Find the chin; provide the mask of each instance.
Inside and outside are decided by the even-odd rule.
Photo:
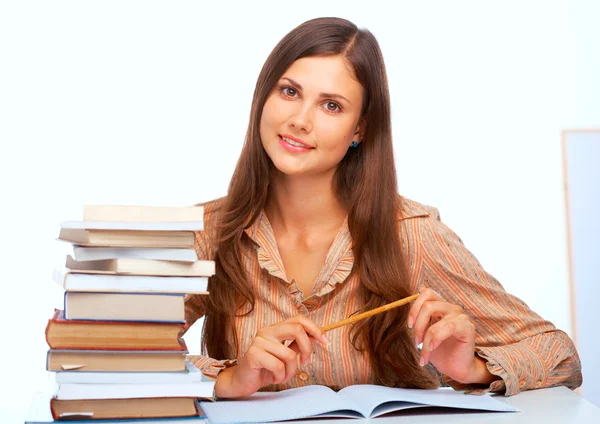
[[[275,168],[281,173],[288,176],[295,176],[306,175],[310,174],[310,172],[303,168],[296,166],[291,166],[288,164],[278,164],[274,161]]]
[[[306,162],[293,157],[286,157],[287,155],[283,154],[279,154],[279,152],[274,152],[274,154],[268,154],[271,153],[267,150],[268,155],[275,168],[280,172],[287,175],[300,175],[304,174],[308,171]]]

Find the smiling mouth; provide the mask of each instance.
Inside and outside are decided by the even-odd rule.
[[[279,135],[280,139],[293,146],[308,149],[312,149],[314,148],[310,146],[283,136]]]

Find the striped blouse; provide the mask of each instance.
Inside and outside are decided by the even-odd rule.
[[[521,300],[505,291],[499,282],[483,270],[479,262],[466,248],[458,236],[442,223],[437,209],[403,198],[403,210],[399,215],[402,242],[409,265],[410,284],[413,291],[428,287],[436,291],[445,301],[461,306],[476,328],[476,353],[486,360],[489,372],[502,378],[485,387],[463,385],[445,376],[441,376],[441,383],[473,393],[500,392],[513,395],[523,390],[560,385],[576,388],[582,384],[581,364],[574,345],[568,336],[535,313]],[[321,326],[349,317],[360,307],[357,298],[359,282],[356,277],[348,278],[353,265],[350,233],[346,220],[338,231],[311,294],[305,298],[294,281],[287,278],[270,223],[262,212],[252,226],[245,230],[255,249],[243,262],[256,296],[255,308],[250,314],[235,318],[239,350],[234,358],[212,358],[191,355],[190,360],[209,377],[216,378],[220,370],[233,364],[244,355],[258,329],[302,313]],[[354,384],[375,383],[368,357],[354,349],[349,338],[350,326],[344,326],[328,333],[330,344],[313,343],[314,353],[306,365],[299,363],[297,374],[288,382],[267,387],[262,390],[279,390],[313,384],[339,388]],[[205,204],[205,231],[196,233],[196,248],[199,259],[213,259],[214,218],[219,200]],[[202,295],[187,295],[186,300],[186,329],[204,314]]]

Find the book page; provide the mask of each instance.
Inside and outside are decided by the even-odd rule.
[[[369,417],[375,417],[389,412],[416,407],[433,406],[479,410],[513,412],[519,410],[507,404],[494,399],[488,394],[480,396],[466,395],[462,392],[444,388],[435,390],[406,389],[372,385],[353,385],[340,390],[338,394],[356,404]]]
[[[328,387],[315,385],[286,390],[278,392],[258,392],[248,397],[231,400],[219,400],[215,402],[201,402],[201,407],[212,424],[239,422],[258,423],[296,419],[318,416],[322,414],[329,416],[358,418],[362,417],[352,402],[338,395]]]

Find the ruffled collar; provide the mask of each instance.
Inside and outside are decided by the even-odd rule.
[[[271,275],[280,279],[287,284],[289,292],[296,304],[301,304],[309,309],[319,303],[322,297],[333,290],[337,284],[343,283],[349,275],[353,267],[354,259],[351,248],[352,242],[348,225],[348,218],[346,217],[336,235],[327,255],[325,263],[318,276],[311,295],[304,299],[302,293],[294,280],[288,280],[271,225],[265,213],[262,210],[257,219],[245,232],[255,244],[259,266]]]
[[[354,258],[352,250],[352,241],[348,225],[348,217],[345,218],[328,252],[325,263],[318,276],[312,293],[304,299],[303,294],[294,280],[288,280],[271,225],[265,213],[261,211],[254,223],[244,231],[255,244],[259,265],[271,275],[280,279],[288,286],[288,292],[300,310],[306,310],[316,306],[321,301],[322,297],[334,290],[337,285],[345,282],[352,270],[354,262]],[[423,205],[402,197],[403,207],[398,216],[399,221],[418,217],[429,216],[430,212]]]

